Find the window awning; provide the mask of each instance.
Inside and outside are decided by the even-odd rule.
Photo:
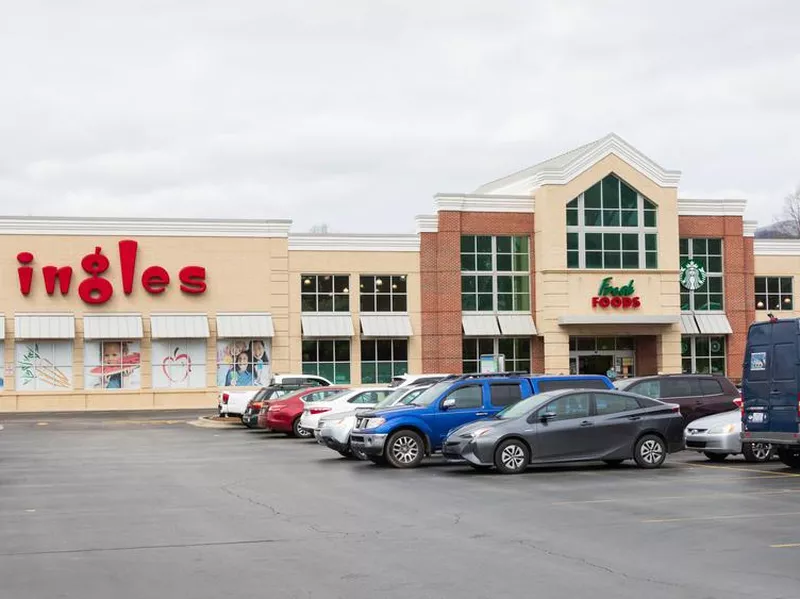
[[[155,314],[151,315],[151,338],[155,339],[164,338],[207,338],[211,335],[209,333],[208,316],[205,314]]]
[[[407,314],[372,314],[368,315],[362,315],[360,318],[362,337],[384,337],[407,338],[413,335],[410,318]]]
[[[560,317],[558,323],[563,326],[574,325],[645,325],[666,326],[678,323],[680,319],[679,315],[657,315],[635,314],[618,314],[596,313],[598,314],[577,315],[573,316],[569,315]]]
[[[15,339],[75,339],[75,322],[73,314],[15,314]]]
[[[526,336],[533,336],[538,334],[531,314],[501,314],[497,317],[500,330],[503,335]]]
[[[141,314],[84,314],[83,318],[84,338],[93,340],[96,339],[115,339],[119,340],[134,339],[141,339],[143,336],[143,327]]]
[[[732,328],[725,314],[702,314],[696,313],[694,314],[700,334],[715,335],[727,335],[733,333]]]
[[[496,316],[483,314],[464,314],[462,317],[462,325],[464,336],[500,336],[500,331]]]
[[[216,316],[217,338],[269,338],[274,337],[274,327],[271,314],[267,313],[221,313]]]
[[[699,330],[697,324],[695,320],[694,314],[682,314],[680,318],[681,333],[685,335],[695,335],[699,334]]]
[[[351,316],[348,312],[347,314],[325,314],[301,315],[302,335],[306,337],[352,337],[354,333],[354,329]]]

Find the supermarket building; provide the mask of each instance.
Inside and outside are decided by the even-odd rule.
[[[718,372],[739,379],[748,324],[769,314],[793,317],[793,280],[800,271],[800,240],[754,240],[755,223],[744,221],[745,200],[680,198],[678,171],[665,169],[613,134],[467,193],[436,194],[432,214],[416,217],[416,233],[404,235],[295,234],[288,220],[87,219],[0,217],[0,310],[3,324],[1,412],[213,407],[221,388],[251,388],[267,382],[273,373],[318,373],[340,383],[375,384],[405,372],[457,372],[496,368],[552,373],[614,373],[620,377],[668,372]]]

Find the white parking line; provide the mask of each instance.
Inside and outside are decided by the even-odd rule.
[[[800,516],[800,512],[786,512],[782,513],[746,514],[697,517],[650,519],[642,520],[641,523],[664,523],[683,522],[706,521],[737,519],[745,519],[792,516]]]
[[[800,489],[783,489],[771,491],[739,492],[717,492],[713,493],[675,496],[633,497],[609,498],[602,499],[567,501],[554,502],[550,505],[575,505],[588,504],[611,503],[626,503],[643,501],[648,502],[700,499],[704,499],[708,498],[713,499],[727,496],[731,497],[752,496],[777,495],[795,493],[800,493]]]

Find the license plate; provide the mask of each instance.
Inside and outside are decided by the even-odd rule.
[[[751,414],[751,421],[754,423],[762,423],[764,420],[764,413],[760,412],[755,412]]]

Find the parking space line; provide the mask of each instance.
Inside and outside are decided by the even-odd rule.
[[[800,543],[791,543],[787,544],[778,544],[770,545],[770,548],[800,548]]]
[[[800,489],[779,489],[781,490],[746,492],[719,492],[703,494],[684,495],[678,496],[635,497],[613,498],[554,502],[550,505],[574,505],[604,503],[624,503],[641,500],[649,502],[662,501],[670,501],[686,499],[690,499],[717,498],[727,496],[735,497],[744,496],[753,496],[776,495],[795,493],[800,493]]]
[[[674,518],[652,519],[641,520],[642,523],[667,523],[682,522],[705,521],[736,519],[746,519],[772,517],[793,516],[800,515],[800,512],[786,512],[782,513],[747,514],[711,516],[703,517],[686,517]]]
[[[776,476],[795,477],[800,477],[800,473],[780,472],[760,469],[746,468],[741,468],[733,466],[725,466],[705,464],[684,464],[686,467],[693,468],[720,469],[737,471],[738,472],[753,472],[763,474],[768,474]]]

